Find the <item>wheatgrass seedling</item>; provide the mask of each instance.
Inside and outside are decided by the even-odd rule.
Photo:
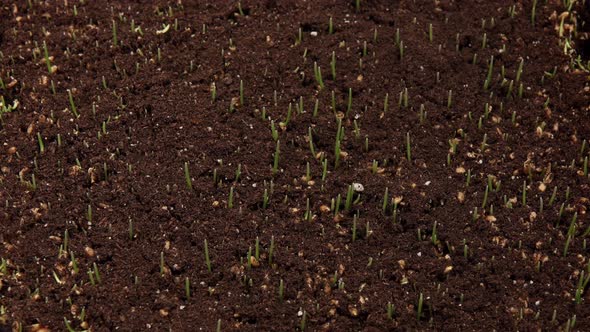
[[[43,154],[45,152],[45,148],[44,145],[43,140],[40,133],[38,132],[37,131],[37,136],[39,148],[40,153]]]
[[[535,25],[536,13],[537,0],[533,0],[533,2],[531,12],[531,22],[533,26]]]
[[[307,323],[307,313],[304,309],[303,311],[303,314],[300,323],[300,331],[305,331]]]
[[[352,88],[349,88],[348,91],[348,99],[347,108],[345,116],[348,117],[349,114],[352,108]]]
[[[276,147],[274,155],[274,160],[272,170],[272,174],[275,176],[278,171],[279,164],[280,146],[280,140],[277,140]]]
[[[244,104],[244,87],[243,80],[240,80],[239,90],[240,106],[243,106]]]
[[[556,185],[553,190],[552,194],[548,203],[548,206],[552,206],[556,198],[557,193],[557,189],[558,189]]]
[[[279,284],[279,290],[278,292],[279,302],[283,303],[284,293],[284,283],[283,279],[280,279]]]
[[[96,263],[94,261],[93,266],[93,273],[97,283],[101,284],[101,277]]]
[[[271,134],[274,141],[277,141],[279,137],[279,135],[278,130],[277,130],[275,125],[274,120],[271,120]]]
[[[450,109],[452,105],[452,90],[450,90],[448,91],[447,104],[447,108]]]
[[[192,191],[193,190],[192,181],[190,174],[188,162],[185,162],[184,165],[184,169],[185,181],[188,189]]]
[[[70,106],[71,113],[72,112],[76,118],[79,118],[79,114],[77,111],[77,109],[73,99],[72,93],[70,89],[68,89],[68,94]]]
[[[329,34],[333,34],[334,31],[333,26],[333,19],[331,16],[329,19],[328,32]]]
[[[262,209],[266,209],[268,206],[269,200],[269,196],[268,189],[265,188],[263,194],[263,198]]]
[[[491,83],[493,73],[494,59],[493,55],[492,55],[489,62],[487,75],[485,80],[484,83],[484,90],[486,90],[487,91]]]
[[[116,21],[114,20],[112,20],[112,43],[114,47],[117,47],[118,45],[117,26]]]
[[[274,254],[275,245],[274,236],[271,236],[271,240],[269,249],[268,256],[269,265],[271,265],[272,267]]]
[[[51,61],[49,56],[47,46],[45,41],[43,41],[43,46],[45,62],[47,67],[48,73],[51,74],[53,73]]]
[[[190,281],[189,277],[185,277],[185,281],[184,285],[185,291],[185,295],[186,299],[190,299],[191,295],[191,288]]]
[[[422,315],[423,307],[423,295],[424,294],[420,293],[417,306],[417,319],[419,322],[421,318],[423,314]]]
[[[485,208],[487,204],[488,197],[489,191],[489,187],[490,189],[489,185],[486,185],[485,192],[484,191],[484,196],[482,205],[482,209],[486,209]]]
[[[164,255],[164,252],[161,252],[160,255],[160,275],[163,276],[165,275],[166,271]]]
[[[321,72],[321,68],[317,65],[317,62],[314,62],[314,74],[316,81],[319,86],[320,91],[321,90],[325,87],[322,76]]]
[[[312,115],[314,118],[317,117],[319,108],[319,100],[317,97],[315,100],[314,107]]]
[[[354,214],[353,218],[352,235],[352,240],[353,242],[356,241],[357,233],[357,224],[358,214]]]
[[[333,51],[332,54],[330,65],[331,69],[332,79],[335,80],[336,80],[336,58],[335,51]]]
[[[234,182],[238,183],[241,175],[241,164],[238,164],[238,166],[235,173],[235,178]]]
[[[234,205],[234,186],[231,186],[228,198],[228,202],[227,207],[230,209],[232,209]]]
[[[429,25],[428,31],[428,35],[429,41],[431,44],[433,41],[433,26],[431,22]]]

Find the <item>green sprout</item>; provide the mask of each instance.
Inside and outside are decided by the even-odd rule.
[[[112,42],[114,47],[118,46],[117,28],[117,25],[115,20],[112,20]]]
[[[191,295],[191,289],[190,280],[187,276],[185,279],[185,295],[187,299],[190,299]]]
[[[228,203],[227,207],[230,209],[232,209],[234,204],[233,199],[234,201],[234,186],[231,186],[228,198]]]
[[[336,80],[336,58],[335,51],[333,51],[332,54],[331,62],[330,63],[332,78],[334,80]]]
[[[424,294],[420,293],[418,301],[417,310],[417,318],[418,322],[420,320],[422,316],[423,306],[423,295]]]
[[[188,162],[185,162],[184,165],[184,172],[186,184],[188,189],[192,191],[193,189],[191,176],[190,175]]]
[[[72,93],[70,89],[67,89],[69,98],[70,108],[71,112],[73,113],[76,118],[79,118],[79,114],[77,111],[77,109],[73,99]]]
[[[47,66],[48,73],[51,74],[53,74],[51,61],[49,56],[47,46],[45,40],[43,43],[44,54],[45,62]]]
[[[277,139],[276,149],[274,155],[274,160],[272,170],[272,174],[275,175],[278,171],[279,163],[280,145],[280,141],[278,140]]]
[[[269,262],[269,265],[272,265],[273,260],[274,252],[275,245],[274,236],[271,236],[271,240],[269,250],[268,258]]]

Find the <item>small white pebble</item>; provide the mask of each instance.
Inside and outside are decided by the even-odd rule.
[[[431,183],[431,181],[427,181],[426,183],[425,181],[425,186],[429,186]]]
[[[318,35],[317,31],[313,31],[309,34],[311,34],[311,36],[316,37]]]
[[[364,190],[364,186],[362,184],[358,183],[354,183],[352,184],[354,191],[359,192],[365,191]]]

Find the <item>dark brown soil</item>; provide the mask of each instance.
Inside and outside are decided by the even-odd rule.
[[[324,0],[115,1],[68,0],[64,1],[3,1],[0,8],[0,91],[5,109],[11,104],[17,108],[0,116],[0,198],[0,330],[29,331],[215,331],[290,331],[477,330],[481,331],[588,330],[590,318],[589,178],[584,169],[590,150],[588,19],[590,3],[549,0],[530,1],[416,0],[361,0],[359,10],[354,1]],[[277,129],[280,150],[276,175],[273,171],[275,147],[270,120]],[[343,129],[338,168],[335,161],[339,118]],[[364,186],[346,203],[348,188],[352,183]],[[322,69],[323,89],[314,77],[314,62]],[[203,248],[206,239],[211,265],[209,272]],[[51,74],[44,57],[44,42],[52,65]],[[336,58],[336,79],[331,74],[332,53]],[[185,162],[190,174],[190,189],[185,178]],[[494,68],[485,84],[492,55]],[[268,207],[264,208],[264,190],[269,193]],[[69,90],[79,117],[73,115]],[[309,127],[315,154],[310,152]],[[328,169],[322,180],[322,160]],[[286,123],[290,103],[293,115]],[[406,155],[409,136],[411,156]]]

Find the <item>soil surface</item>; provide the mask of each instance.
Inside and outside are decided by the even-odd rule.
[[[590,218],[590,184],[587,167],[590,145],[589,31],[590,1],[354,0],[279,1],[275,0],[163,1],[17,0],[0,4],[0,90],[2,109],[0,128],[0,330],[29,331],[296,331],[474,330],[481,331],[587,330],[590,325]]]

